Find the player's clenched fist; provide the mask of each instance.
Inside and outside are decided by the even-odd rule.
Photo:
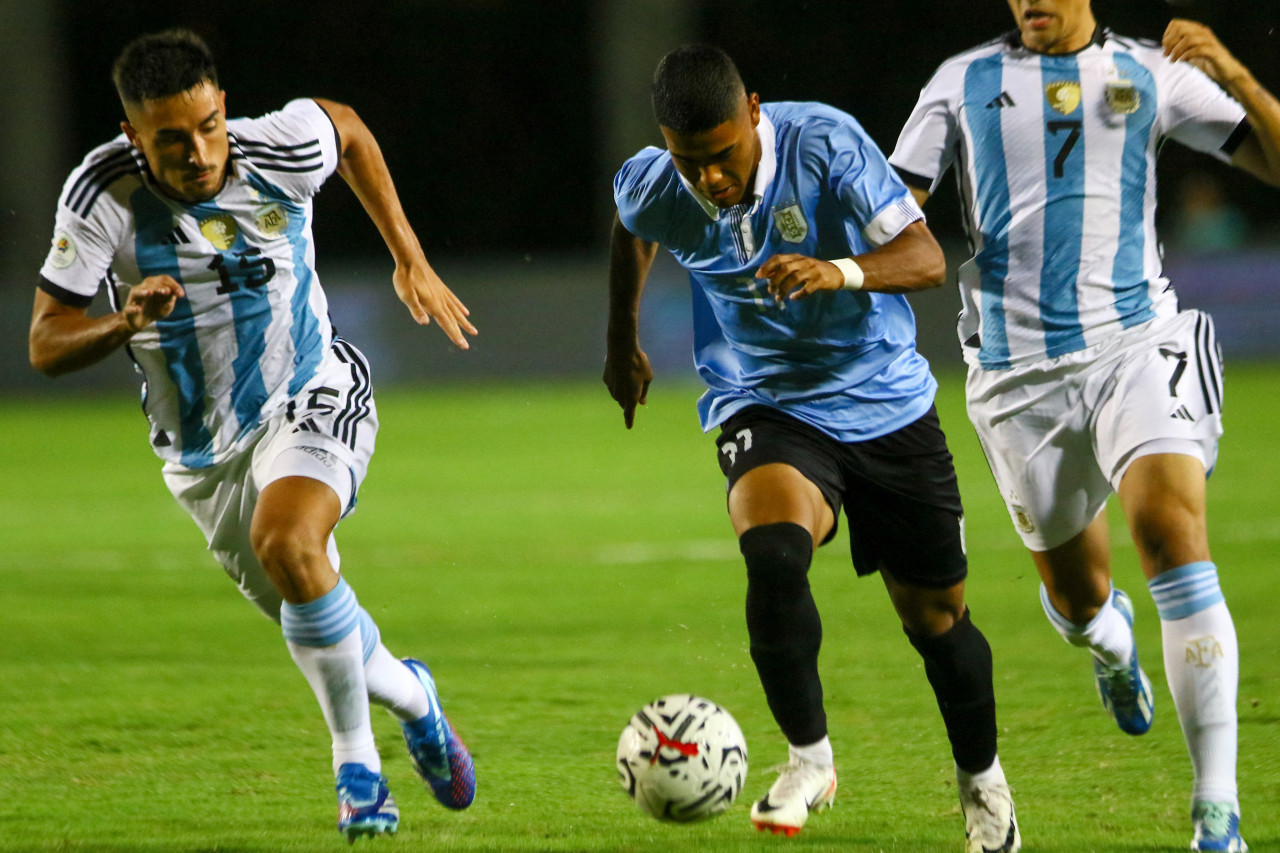
[[[139,331],[152,323],[169,315],[174,309],[177,299],[184,295],[183,287],[170,275],[159,275],[145,278],[140,284],[131,288],[123,310],[126,323],[133,332]]]
[[[756,277],[768,280],[768,291],[778,303],[785,298],[796,300],[822,290],[838,290],[844,286],[845,276],[835,264],[798,254],[777,254],[768,259],[757,272]]]
[[[1168,25],[1162,41],[1165,54],[1173,61],[1186,61],[1198,68],[1220,85],[1226,86],[1233,79],[1247,72],[1242,64],[1224,47],[1210,28],[1197,22],[1183,19],[1175,19]]]

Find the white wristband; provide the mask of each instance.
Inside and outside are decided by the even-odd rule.
[[[852,258],[842,258],[830,261],[834,265],[841,271],[844,276],[843,288],[849,290],[861,290],[864,280],[864,272]]]

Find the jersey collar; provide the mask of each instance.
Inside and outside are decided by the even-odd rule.
[[[1076,56],[1095,46],[1102,46],[1111,34],[1110,29],[1104,27],[1100,24],[1096,24],[1090,42],[1075,51],[1062,54],[1046,54],[1031,50],[1022,43],[1020,31],[1015,29],[1005,35],[1004,39],[1009,49],[1018,50],[1029,55],[1040,56]]]
[[[761,146],[761,158],[757,165],[755,181],[751,192],[752,200],[749,213],[753,213],[757,210],[765,192],[775,176],[777,164],[775,129],[763,107],[760,112],[760,121],[755,129]],[[718,221],[724,210],[696,190],[694,186],[677,171],[681,181],[690,194],[712,221]]]

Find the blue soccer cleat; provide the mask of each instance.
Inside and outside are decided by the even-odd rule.
[[[360,837],[395,833],[398,827],[399,811],[383,776],[357,763],[345,763],[340,766],[335,787],[339,806],[338,829],[352,843]]]
[[[1238,832],[1239,813],[1232,803],[1216,803],[1198,802],[1193,805],[1192,815],[1194,828],[1194,835],[1190,845],[1191,851],[1226,851],[1226,853],[1247,853],[1248,847]]]
[[[1151,727],[1154,715],[1154,698],[1150,681],[1140,667],[1135,642],[1129,665],[1115,668],[1107,666],[1094,657],[1093,664],[1097,691],[1104,707],[1111,713],[1121,730],[1131,735],[1145,734]],[[1126,620],[1132,633],[1134,612],[1131,600],[1122,590],[1114,589],[1111,596],[1113,604]]]
[[[473,802],[475,794],[475,773],[472,758],[466,747],[453,731],[440,706],[434,681],[427,666],[416,659],[403,659],[403,663],[412,671],[426,690],[432,710],[428,715],[411,722],[401,723],[410,756],[419,775],[442,805],[452,809],[465,809]]]

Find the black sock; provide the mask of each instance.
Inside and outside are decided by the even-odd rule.
[[[806,578],[813,552],[812,536],[803,527],[788,522],[750,528],[740,538],[740,549],[746,561],[748,580],[746,615],[752,657],[774,717],[790,744],[807,745],[821,740],[828,733],[817,664],[822,634],[820,617]]]
[[[906,631],[909,640],[924,659],[926,675],[934,691],[946,728],[955,762],[964,772],[975,773],[988,769],[995,759],[997,737],[991,651],[984,635],[971,623],[967,609],[964,617],[945,633],[935,637],[923,638]]]

